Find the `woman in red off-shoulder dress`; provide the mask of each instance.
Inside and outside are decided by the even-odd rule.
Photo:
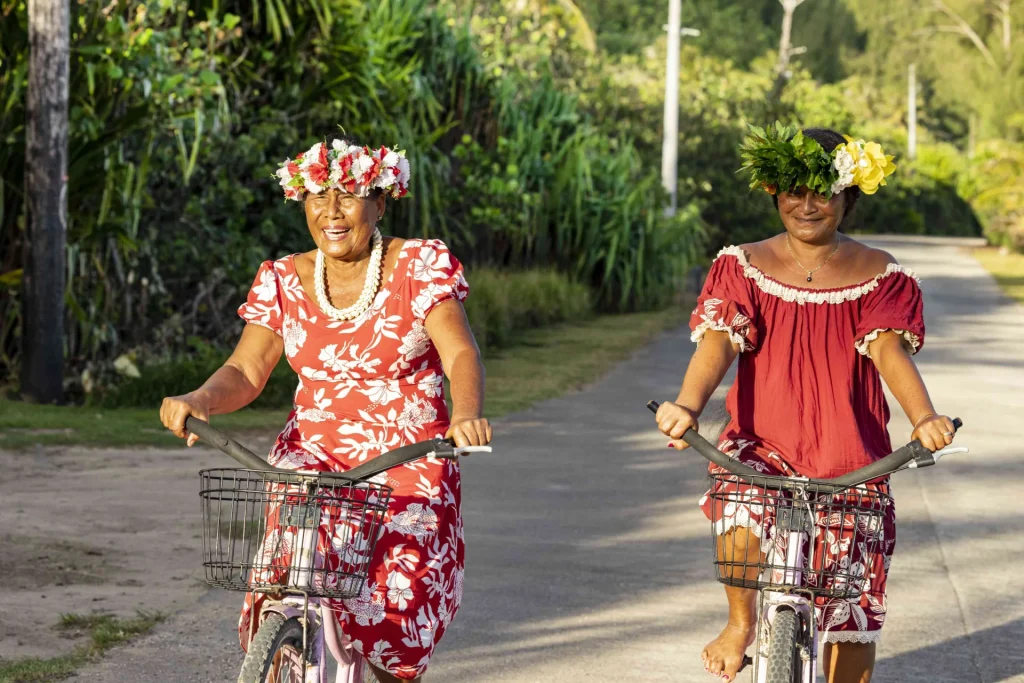
[[[953,427],[949,418],[936,413],[911,357],[921,349],[925,336],[920,285],[915,275],[886,253],[861,244],[837,231],[859,196],[856,186],[828,197],[800,187],[779,190],[776,201],[786,232],[762,242],[724,249],[713,263],[691,320],[692,338],[698,345],[676,402],[662,404],[656,420],[675,448],[686,448],[680,438],[688,428],[697,428],[699,415],[738,354],[738,375],[726,398],[730,420],[718,448],[765,474],[832,478],[869,464],[893,451],[886,429],[890,416],[883,389],[883,379],[910,418],[912,435],[933,451],[952,442]],[[880,553],[868,557],[839,543],[825,549],[833,561],[862,569],[870,580],[859,600],[818,599],[816,613],[821,640],[825,642],[824,667],[830,683],[869,682],[877,644],[886,613],[885,581],[896,539],[895,509],[886,509]],[[701,654],[707,672],[733,680],[746,650],[755,638],[755,590],[726,586],[730,618],[723,632]],[[761,506],[753,505],[727,511],[730,516],[712,520],[740,557],[771,538],[771,520],[761,519]],[[830,152],[845,143],[843,137],[829,130],[804,130]],[[700,503],[708,518],[713,514],[706,495]],[[872,484],[888,491],[888,482]]]

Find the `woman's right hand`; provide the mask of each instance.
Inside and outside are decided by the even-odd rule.
[[[160,417],[163,424],[173,433],[180,438],[187,438],[187,446],[192,447],[199,437],[188,432],[185,427],[185,420],[189,415],[205,421],[209,421],[209,400],[199,392],[191,392],[184,395],[164,398],[160,411]]]
[[[672,439],[667,446],[681,450],[689,447],[681,438],[689,428],[698,431],[699,427],[698,419],[699,415],[690,409],[672,402],[665,402],[660,405],[656,414],[656,420],[661,431]]]

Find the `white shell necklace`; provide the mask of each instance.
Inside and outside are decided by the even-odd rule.
[[[326,275],[326,265],[323,252],[318,249],[314,269],[314,283],[317,302],[321,310],[332,320],[353,320],[363,315],[369,308],[380,286],[382,274],[382,266],[383,242],[382,237],[378,229],[374,228],[370,261],[367,271],[365,283],[360,297],[353,305],[343,309],[338,309],[331,304],[325,283]]]

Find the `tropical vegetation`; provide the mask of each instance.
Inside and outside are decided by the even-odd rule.
[[[233,312],[261,261],[307,248],[304,223],[294,205],[283,202],[271,174],[281,160],[342,127],[357,140],[405,147],[413,166],[411,197],[391,206],[386,229],[393,234],[444,238],[462,259],[486,303],[469,312],[486,343],[498,349],[510,328],[578,318],[585,313],[651,310],[671,301],[686,271],[724,243],[759,239],[777,228],[769,197],[751,192],[736,172],[742,164],[738,148],[750,124],[815,124],[881,143],[900,167],[885,189],[862,203],[852,228],[863,231],[982,235],[1005,248],[1024,248],[1024,3],[1019,0],[803,0],[793,15],[792,43],[780,59],[781,6],[778,0],[683,0],[684,25],[701,29],[700,37],[684,39],[680,64],[679,212],[668,218],[659,177],[664,88],[666,4],[617,0],[79,0],[73,3],[66,350],[72,394],[113,373],[118,357],[152,369],[171,359],[222,357],[241,325]],[[25,237],[23,186],[27,45],[25,0],[0,0],[0,375],[14,383],[19,355],[19,287]],[[907,66],[916,64],[918,116],[916,158],[907,156]],[[513,276],[531,294],[509,298],[494,281]],[[509,308],[528,299],[533,314]],[[586,293],[552,297],[549,290]]]

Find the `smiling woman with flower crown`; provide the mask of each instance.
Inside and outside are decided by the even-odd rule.
[[[191,446],[197,439],[183,427],[187,415],[203,418],[238,410],[257,398],[282,353],[299,376],[292,411],[269,456],[270,464],[289,469],[344,471],[393,448],[441,436],[453,437],[458,446],[488,444],[492,429],[482,415],[484,372],[462,303],[469,291],[460,264],[441,241],[386,238],[376,229],[389,197],[399,199],[407,193],[411,167],[403,152],[382,147],[374,150],[337,139],[317,145],[283,164],[276,174],[287,199],[302,203],[315,250],[263,263],[240,313],[246,324],[233,355],[202,387],[186,395],[163,400],[161,421]],[[420,679],[436,646],[458,610],[462,595],[464,555],[458,463],[429,459],[387,471],[394,494],[363,593],[332,611],[348,641],[367,659],[380,682]],[[261,599],[247,596],[238,629],[244,647],[257,623]],[[450,379],[453,410],[449,419],[443,385],[444,374]]]
[[[954,429],[950,418],[937,414],[913,361],[924,340],[922,297],[916,276],[886,253],[866,246],[839,232],[862,194],[874,194],[896,167],[878,144],[853,139],[825,129],[797,130],[780,126],[753,130],[741,150],[752,186],[772,194],[785,231],[762,242],[725,248],[714,262],[691,320],[692,340],[698,344],[675,402],[661,404],[656,420],[674,448],[686,448],[681,435],[698,427],[698,418],[732,362],[740,355],[738,374],[726,400],[730,418],[718,448],[767,475],[833,478],[868,464],[892,451],[886,427],[890,417],[882,385],[883,379],[912,422],[912,437],[933,451],[952,443]],[[829,562],[861,569],[871,578],[859,600],[818,599],[816,611],[828,683],[868,683],[874,666],[875,649],[886,613],[885,580],[895,542],[895,509],[890,505],[885,511],[883,551],[867,556],[862,548],[833,543],[814,548]],[[721,634],[704,649],[701,656],[707,672],[732,681],[755,634],[755,590],[726,585],[730,619]],[[762,547],[771,547],[774,529],[760,505],[738,503],[714,521],[720,539],[720,562],[753,564],[744,578],[755,580]],[[737,500],[749,499],[749,486],[722,483]],[[714,514],[706,495],[700,505],[709,519]],[[867,484],[888,491],[887,481]]]

